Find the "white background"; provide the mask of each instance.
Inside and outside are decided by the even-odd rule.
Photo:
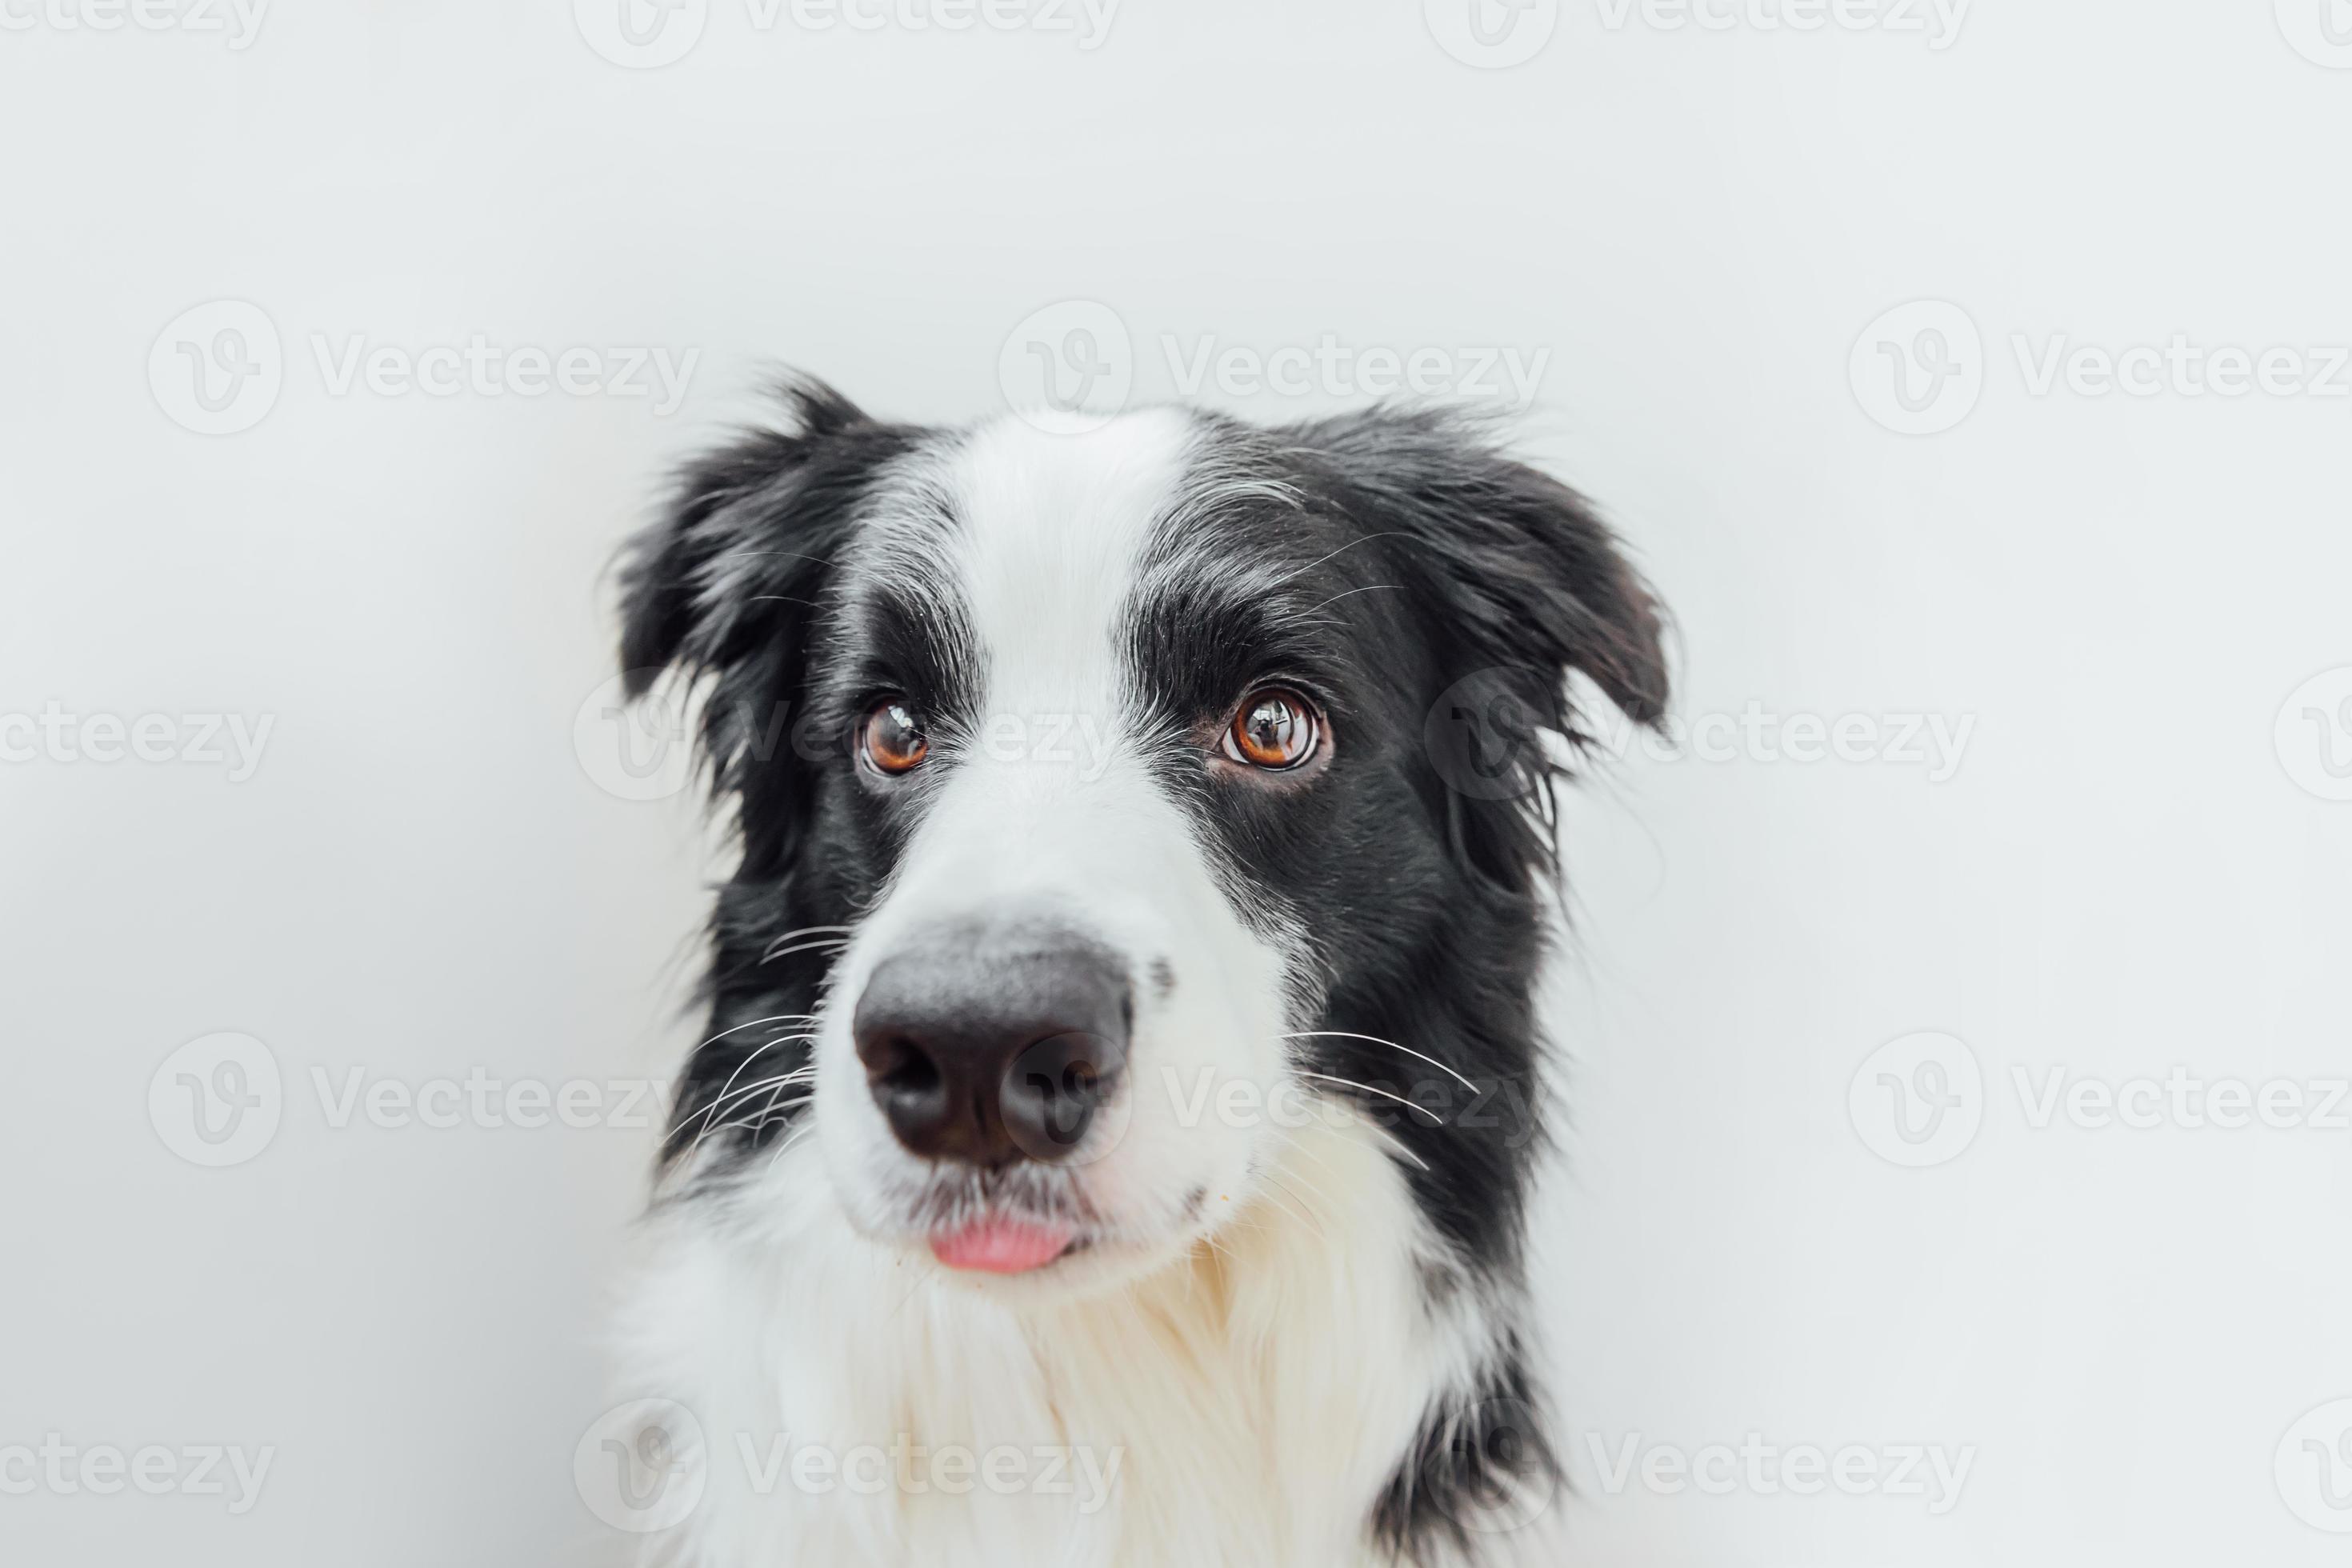
[[[233,1518],[221,1497],[0,1495],[0,1556],[13,1563],[498,1564],[619,1562],[626,1548],[574,1494],[572,1446],[610,1397],[595,1338],[645,1175],[646,1131],[331,1125],[310,1079],[616,1079],[667,1071],[712,858],[688,797],[629,803],[599,786],[573,741],[614,642],[604,569],[673,460],[743,412],[768,363],[807,366],[887,415],[958,420],[1001,407],[1000,349],[1032,311],[1073,298],[1108,305],[1130,334],[1136,401],[1175,395],[1163,342],[1547,353],[1523,440],[1622,526],[1677,617],[1679,712],[1972,719],[1956,773],[1911,763],[1629,757],[1601,771],[1568,816],[1579,954],[1559,1010],[1573,1068],[1567,1163],[1541,1229],[1584,1562],[1704,1565],[2340,1562],[2346,1544],[2291,1511],[2273,1457],[2300,1415],[2352,1392],[2347,1210],[2352,1131],[2032,1126],[2012,1077],[2346,1077],[2352,809],[2304,787],[2352,711],[2273,723],[2303,682],[2352,664],[2351,399],[2337,395],[2033,393],[2012,342],[2305,349],[2352,342],[2344,171],[2352,70],[2328,68],[2318,5],[1978,1],[1943,48],[1927,29],[1704,30],[1569,0],[1532,58],[1499,70],[1453,58],[1414,0],[1125,0],[1096,48],[1070,32],[756,29],[746,0],[715,0],[683,59],[641,70],[600,57],[564,4],[278,4],[240,49],[222,32],[75,29],[14,0],[1,38],[0,713],[274,715],[259,766],[32,757],[0,764],[1,1174],[0,1443],[275,1447],[259,1502]],[[1590,1449],[1741,1442],[1976,1450],[1957,1507],[1910,1498],[1610,1491]],[[620,395],[332,393],[318,353],[467,342],[699,351],[683,407]],[[284,1071],[282,1125],[252,1160],[208,1170],[177,1157],[148,1117],[149,1079],[180,1045],[226,1030],[264,1041]],[[257,305],[278,334],[283,388],[251,429],[208,437],[175,424],[147,372],[151,347],[182,312],[219,299]],[[1966,1042],[1984,1077],[1965,1152],[1922,1170],[1881,1159],[1848,1111],[1849,1083],[1881,1045],[1930,1029]],[[1956,305],[1981,334],[1979,401],[1945,434],[1894,434],[1849,381],[1849,354],[1882,311],[1920,299]],[[1278,419],[1360,402],[1361,395],[1235,395],[1207,384],[1199,399]]]

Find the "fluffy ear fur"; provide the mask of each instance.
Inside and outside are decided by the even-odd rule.
[[[747,871],[773,870],[790,857],[793,827],[806,819],[808,763],[792,742],[792,731],[805,714],[806,650],[835,559],[855,528],[856,508],[877,465],[908,447],[912,432],[877,422],[824,383],[794,378],[780,388],[787,416],[778,428],[752,430],[686,466],[664,517],[628,545],[619,575],[622,616],[621,661],[629,695],[638,697],[666,670],[677,666],[692,680],[712,679],[700,737],[716,796],[742,795]]]
[[[744,431],[737,441],[697,458],[680,471],[666,517],[630,542],[621,574],[623,626],[621,658],[634,696],[677,659],[715,669],[743,650],[742,587],[751,584],[783,585],[805,581],[823,558],[765,552],[776,537],[802,531],[795,522],[820,526],[840,509],[824,506],[828,479],[838,479],[840,465],[821,461],[838,437],[879,428],[856,405],[821,381],[793,379],[778,389],[787,417],[778,428]]]
[[[1434,629],[1438,683],[1428,700],[1460,704],[1480,746],[1502,756],[1511,774],[1486,791],[1447,790],[1458,848],[1482,871],[1513,889],[1528,889],[1550,868],[1549,788],[1553,768],[1538,731],[1548,731],[1580,747],[1590,742],[1570,690],[1569,672],[1580,672],[1633,721],[1654,727],[1664,716],[1669,686],[1659,605],[1587,501],[1565,485],[1512,458],[1464,416],[1444,410],[1382,409],[1301,426],[1289,434],[1324,458],[1341,500],[1367,531],[1386,535],[1387,552]]]

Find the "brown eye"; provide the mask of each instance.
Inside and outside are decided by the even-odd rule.
[[[1225,734],[1223,750],[1229,758],[1263,769],[1276,772],[1297,767],[1313,756],[1319,742],[1320,721],[1316,709],[1302,696],[1286,689],[1267,688],[1253,693],[1244,702]]]
[[[909,772],[924,761],[928,753],[928,740],[910,710],[898,700],[886,700],[869,710],[861,729],[861,747],[867,761],[881,773],[897,775]]]

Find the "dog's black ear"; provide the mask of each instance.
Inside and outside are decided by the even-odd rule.
[[[1410,569],[1444,619],[1439,635],[1454,647],[1446,662],[1527,671],[1544,678],[1545,688],[1564,688],[1568,671],[1580,671],[1632,720],[1653,726],[1664,718],[1669,686],[1658,603],[1583,497],[1552,478],[1512,458],[1470,418],[1446,410],[1382,410],[1307,427],[1308,445],[1331,454],[1346,484],[1367,498],[1370,526],[1403,535],[1396,558]],[[1564,696],[1543,700],[1539,710],[1565,734],[1577,731]]]
[[[1323,452],[1345,502],[1368,531],[1387,535],[1380,546],[1415,600],[1433,663],[1428,738],[1435,770],[1447,787],[1456,837],[1474,860],[1511,885],[1522,886],[1549,847],[1518,807],[1534,801],[1543,817],[1551,769],[1538,730],[1583,745],[1592,739],[1570,689],[1570,672],[1581,674],[1633,721],[1655,728],[1664,720],[1669,685],[1662,613],[1654,595],[1587,500],[1564,484],[1511,458],[1475,421],[1443,409],[1384,409],[1306,426],[1295,433],[1308,449]],[[1449,715],[1467,729],[1448,731]]]
[[[856,436],[886,431],[840,394],[818,381],[794,378],[779,388],[787,417],[778,427],[747,430],[734,442],[695,458],[680,471],[663,518],[629,542],[619,575],[622,614],[621,660],[630,697],[639,696],[671,664],[683,664],[695,672],[722,668],[748,653],[767,594],[815,586],[847,524],[846,505],[870,468],[873,442]]]
[[[703,710],[702,742],[717,793],[741,792],[773,775],[773,788],[787,788],[793,758],[788,730],[800,720],[809,639],[835,562],[856,527],[858,507],[880,465],[912,444],[911,429],[876,422],[830,386],[796,377],[781,386],[785,416],[775,427],[749,430],[683,468],[663,517],[626,545],[618,574],[622,627],[620,656],[627,694],[640,697],[664,671],[677,668],[691,681],[716,677]]]

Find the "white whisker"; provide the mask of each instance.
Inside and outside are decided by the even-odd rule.
[[[850,939],[835,937],[815,939],[786,947],[778,948],[772,947],[764,952],[759,962],[763,963],[798,952],[830,948],[837,950],[846,946]]]
[[[719,1104],[727,1099],[736,1081],[745,1068],[761,1055],[779,1045],[796,1040],[812,1042],[816,1037],[812,1033],[780,1036],[763,1044],[740,1062],[711,1103],[702,1113],[705,1133],[709,1129],[710,1121]],[[688,1152],[699,1146],[703,1133],[698,1132]],[[791,1075],[787,1074],[783,1079],[762,1080],[762,1084],[769,1082],[789,1081]],[[762,1086],[755,1083],[754,1089]]]
[[[1385,1098],[1431,1118],[1433,1122],[1443,1124],[1444,1118],[1410,1100],[1392,1092],[1332,1075],[1315,1072],[1303,1072],[1300,1076],[1336,1083]]]
[[[1477,1086],[1472,1079],[1441,1060],[1389,1039],[1348,1031],[1319,1030],[1297,1032],[1280,1037],[1286,1039],[1314,1037],[1338,1037],[1356,1039],[1386,1046],[1427,1063],[1450,1074],[1465,1087],[1476,1093]]]
[[[741,1100],[763,1089],[775,1089],[790,1086],[793,1081],[792,1075],[785,1074],[764,1079],[747,1085],[731,1095],[723,1095],[713,1100],[710,1107],[706,1108],[706,1115],[730,1099]]]
[[[1303,613],[1311,616],[1340,599],[1364,592],[1384,589],[1402,589],[1402,584],[1374,584],[1352,589],[1332,595]]]
[[[785,1152],[814,1130],[815,1124],[813,1120],[803,1126],[792,1131],[780,1143],[771,1163],[771,1168],[781,1160]]]
[[[758,1025],[780,1022],[815,1022],[814,1015],[778,1015],[744,1022],[721,1031],[698,1045],[689,1056],[730,1035]]]
[[[1360,535],[1277,579],[1273,585],[1277,587],[1295,580],[1348,549],[1377,539],[1406,536],[1402,531],[1391,530]]]
[[[757,1115],[723,1123],[712,1131],[720,1131],[736,1128],[751,1128],[755,1130],[779,1112],[796,1105],[806,1103],[814,1096],[808,1096],[779,1102],[772,1100],[762,1108]]]
[[[1432,1168],[1427,1163],[1405,1147],[1391,1134],[1382,1130],[1388,1145],[1392,1152],[1410,1161],[1423,1173],[1429,1173]]]
[[[856,928],[851,925],[813,925],[785,931],[773,937],[762,955],[761,963],[782,954],[787,945],[803,937],[820,939],[806,945],[814,946],[833,942],[845,944]]]

